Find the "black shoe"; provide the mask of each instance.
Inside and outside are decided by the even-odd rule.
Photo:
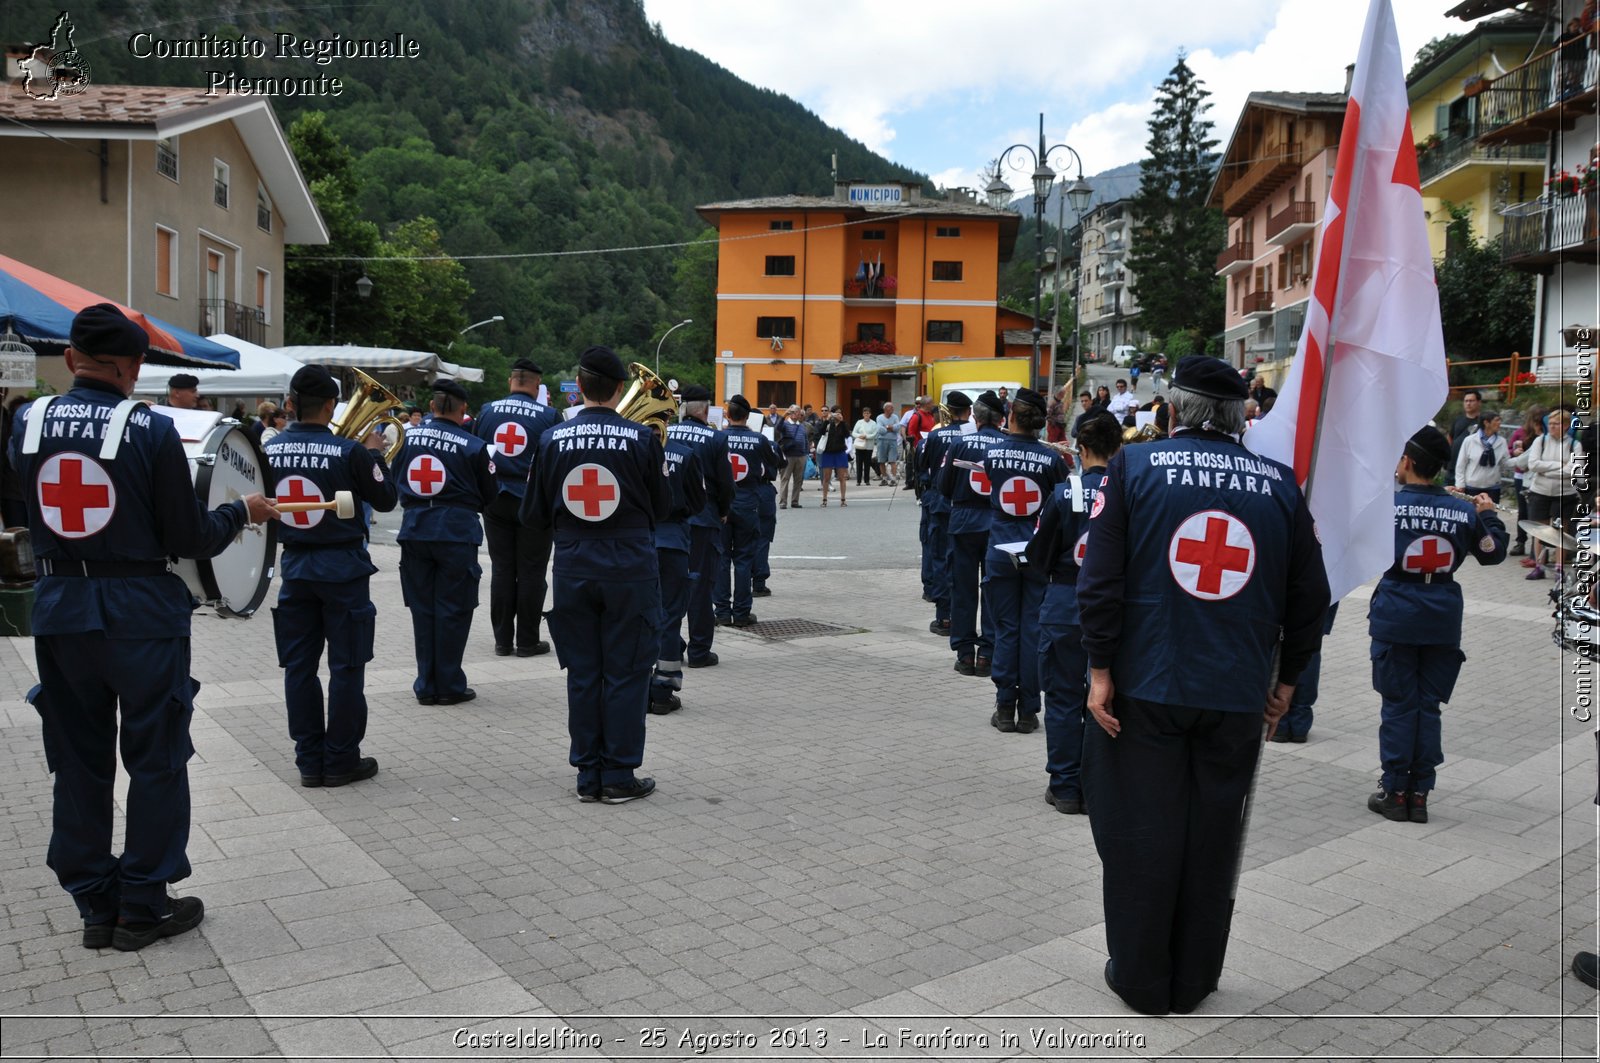
[[[747,627],[758,623],[758,619],[755,613],[749,613],[742,616],[736,616],[731,619],[731,626],[738,627]]]
[[[1039,723],[1038,713],[1019,713],[1017,716],[1015,729],[1017,733],[1029,734],[1037,730]]]
[[[1051,793],[1048,798],[1057,811],[1063,814],[1076,815],[1084,814],[1085,808],[1081,797],[1076,796],[1068,797],[1057,797]]]
[[[991,662],[990,658],[982,656],[978,656],[975,661],[975,670],[973,674],[980,677],[990,677],[991,673]]]
[[[1600,958],[1593,952],[1580,951],[1574,957],[1571,965],[1571,969],[1574,975],[1587,985],[1593,988],[1600,988],[1600,962]],[[87,927],[86,929],[86,944],[87,942]]]
[[[935,596],[925,591],[922,595],[922,600],[925,602],[932,603],[936,601]]]
[[[543,655],[549,653],[551,648],[550,643],[545,640],[540,640],[531,646],[518,646],[515,651],[517,657],[529,657]]]
[[[1295,744],[1305,744],[1308,738],[1308,734],[1301,734],[1297,735],[1291,735],[1288,739],[1289,742]]]
[[[1370,795],[1367,804],[1370,811],[1377,813],[1392,821],[1403,822],[1410,820],[1410,813],[1406,794],[1397,791],[1391,792],[1381,790]]]
[[[82,946],[87,949],[104,949],[112,946],[115,922],[104,922],[102,923],[85,923],[82,936]]]
[[[1413,823],[1424,824],[1428,822],[1427,797],[1427,792],[1412,792],[1409,796],[1409,820]]]
[[[1017,731],[1015,704],[996,705],[996,709],[991,717],[990,724],[1003,733],[1012,733]]]
[[[325,780],[324,776],[320,775],[311,776],[302,774],[300,777],[300,784],[302,788],[318,788],[325,785]]]
[[[172,898],[169,915],[161,920],[149,923],[124,923],[119,921],[112,933],[111,945],[120,951],[136,951],[160,939],[175,936],[198,926],[204,918],[204,904],[198,897]]]
[[[713,652],[708,652],[704,658],[700,659],[689,659],[685,662],[689,668],[700,668],[713,667],[717,665],[719,660],[718,655]]]
[[[958,656],[954,665],[954,671],[963,675],[970,676],[975,675],[975,669],[974,658],[969,656]]]
[[[653,778],[637,778],[629,784],[604,786],[601,791],[600,800],[608,804],[620,804],[647,797],[655,790],[656,784]]]
[[[764,586],[752,587],[752,597],[767,597],[772,595],[771,588]]]
[[[803,508],[802,503],[797,501],[790,504],[790,508],[796,508],[794,509]]]
[[[948,636],[951,630],[951,622],[934,620],[930,624],[928,630],[935,635]]]
[[[648,714],[663,715],[668,714],[681,708],[681,699],[675,694],[669,694],[666,699],[657,699],[652,697],[647,707]]]
[[[472,701],[477,697],[474,688],[468,687],[458,694],[441,695],[434,700],[437,705],[453,705]]]
[[[1519,542],[1508,550],[1508,556],[1524,556],[1526,552],[1525,546]]]
[[[353,772],[339,774],[325,774],[322,778],[322,784],[326,787],[338,787],[372,778],[378,773],[379,767],[377,760],[372,757],[362,757]]]
[[[716,626],[729,626],[732,624],[732,620],[731,616],[726,616],[720,615],[715,617],[715,621],[714,622]]]
[[[438,703],[438,698],[431,695],[422,695],[418,694],[416,698],[417,703],[423,705],[434,705]]]
[[[494,652],[496,656],[508,656],[512,654],[513,649],[510,645],[502,644],[496,644],[494,648]]]
[[[575,791],[581,803],[598,803],[601,799],[601,790],[597,788],[593,789],[588,789],[580,788]]]

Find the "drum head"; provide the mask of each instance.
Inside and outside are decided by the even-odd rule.
[[[265,598],[273,572],[276,540],[276,524],[269,521],[264,526],[246,527],[222,553],[211,559],[194,561],[201,600],[216,608],[220,615],[242,618],[252,615]],[[266,462],[256,439],[231,421],[217,425],[192,453],[196,493],[204,507],[209,510],[252,493],[267,492]]]

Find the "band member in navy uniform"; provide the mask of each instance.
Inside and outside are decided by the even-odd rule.
[[[757,617],[751,612],[753,573],[762,541],[761,522],[761,486],[776,475],[778,456],[770,440],[746,425],[752,408],[742,395],[734,395],[725,403],[730,425],[724,435],[735,490],[730,518],[723,530],[723,561],[718,565],[714,604],[718,622],[742,627],[757,623]]]
[[[694,450],[708,498],[704,509],[690,518],[689,594],[687,604],[687,665],[692,668],[716,666],[719,657],[712,650],[716,623],[713,602],[718,566],[726,564],[722,550],[723,527],[729,520],[734,494],[732,472],[727,453],[726,435],[706,423],[711,393],[705,388],[693,384],[682,389],[681,423],[668,428],[669,440],[678,439]],[[672,617],[666,618],[670,628],[673,624]]]
[[[953,391],[945,401],[952,418],[951,424],[935,428],[923,437],[916,475],[921,482],[920,500],[925,528],[923,543],[925,582],[935,608],[935,617],[928,629],[935,635],[949,636],[952,632],[949,524],[951,508],[950,499],[936,486],[948,452],[961,438],[964,426],[971,415],[972,401],[964,392]]]
[[[778,441],[769,439],[769,476],[755,484],[758,507],[758,539],[751,569],[752,597],[767,597],[772,593],[768,583],[770,576],[770,551],[776,533],[777,494],[776,481],[786,463]],[[775,433],[782,432],[786,421],[780,419],[774,429]]]
[[[1451,446],[1441,431],[1426,425],[1407,442],[1396,471],[1395,518],[1395,561],[1373,592],[1369,610],[1373,684],[1381,699],[1379,746],[1382,769],[1381,789],[1369,797],[1368,808],[1390,820],[1427,823],[1427,795],[1434,787],[1437,767],[1443,762],[1441,702],[1449,701],[1465,658],[1460,649],[1464,605],[1462,593],[1453,576],[1470,555],[1486,566],[1498,564],[1505,559],[1509,536],[1489,495],[1482,492],[1469,501],[1432,484],[1435,476],[1450,458]]]
[[[951,623],[950,644],[956,655],[954,670],[965,675],[990,676],[993,647],[992,622],[985,607],[980,628],[979,611],[985,553],[988,549],[992,509],[990,502],[991,482],[982,464],[989,447],[1006,442],[1006,435],[996,427],[1003,419],[1003,402],[992,390],[980,395],[972,410],[977,431],[964,435],[948,450],[938,487],[951,504],[948,528],[951,590]]]
[[[1010,402],[1005,443],[989,447],[984,466],[990,483],[991,527],[985,560],[984,596],[986,616],[993,634],[992,673],[996,701],[990,724],[1002,732],[1031,733],[1037,729],[1040,698],[1036,634],[1033,629],[1044,601],[1048,573],[1028,565],[1016,546],[1030,542],[1045,503],[1069,470],[1061,454],[1037,438],[1045,426],[1047,400],[1034,390],[1022,386]]]
[[[1088,707],[1097,725],[1086,729],[1083,765],[1084,796],[1103,870],[1109,985],[1133,1010],[1153,1014],[1190,1012],[1217,987],[1230,928],[1233,875],[1242,838],[1242,812],[1264,738],[1287,710],[1299,673],[1318,646],[1330,592],[1309,510],[1289,467],[1251,454],[1239,443],[1246,387],[1239,374],[1219,359],[1192,355],[1181,362],[1169,389],[1174,437],[1123,449],[1112,459],[1090,514],[1090,535],[1078,582],[1080,624],[1091,670]],[[1171,656],[1152,667],[1151,646]]]
[[[681,707],[681,701],[676,692],[682,689],[684,642],[681,633],[683,617],[687,609],[690,587],[691,517],[704,513],[707,503],[705,479],[696,450],[681,434],[675,437],[669,432],[665,447],[665,469],[671,494],[671,505],[667,519],[655,525],[655,543],[659,570],[662,616],[659,653],[651,683],[649,711],[653,714],[667,714]]]
[[[1112,416],[1102,411],[1081,421],[1077,441],[1083,472],[1058,485],[1042,513],[1038,529],[1027,550],[1029,563],[1048,575],[1049,583],[1039,615],[1038,666],[1043,697],[1048,783],[1045,800],[1059,812],[1074,815],[1084,813],[1081,767],[1086,711],[1088,664],[1079,623],[1076,586],[1089,535],[1089,515],[1105,476],[1107,462],[1120,450],[1123,430]]]
[[[473,424],[473,432],[492,447],[498,491],[482,515],[491,563],[490,618],[497,655],[535,656],[549,652],[549,643],[539,637],[547,585],[546,575],[552,548],[549,538],[522,523],[519,517],[534,445],[543,432],[562,422],[558,411],[536,401],[543,370],[526,357],[513,362],[508,380],[509,396],[484,405]]]
[[[285,513],[281,522],[280,595],[272,616],[279,661],[284,671],[285,703],[302,787],[339,786],[373,777],[378,771],[377,759],[360,755],[368,717],[363,671],[373,655],[376,611],[370,596],[370,576],[377,571],[368,554],[360,508],[354,517],[341,519],[328,510]],[[321,366],[304,366],[292,376],[288,404],[295,420],[264,447],[280,502],[325,502],[344,490],[381,513],[392,511],[398,500],[397,486],[381,465],[381,457],[353,440],[333,435],[329,428],[339,388],[333,377]],[[328,651],[329,683],[324,717],[324,692],[317,672],[325,643]]]
[[[131,951],[198,926],[205,909],[199,897],[168,898],[168,884],[187,878],[190,795],[186,763],[194,751],[189,732],[197,683],[190,676],[190,626],[193,600],[181,577],[169,571],[169,557],[210,558],[222,553],[248,524],[276,516],[264,493],[253,493],[208,512],[198,502],[180,436],[169,418],[128,400],[149,345],[148,333],[110,304],[97,304],[75,315],[64,360],[75,381],[66,396],[38,400],[18,411],[9,455],[23,482],[38,573],[32,621],[40,683],[27,696],[41,716],[46,765],[55,774],[52,835],[47,860],[84,918],[83,946]],[[119,754],[129,778],[123,853],[112,854],[113,804]]]
[[[560,666],[566,670],[571,744],[570,763],[577,768],[577,793],[581,801],[617,804],[649,796],[655,780],[634,774],[642,763],[651,671],[661,641],[661,597],[653,528],[669,516],[672,500],[662,447],[654,431],[616,413],[629,373],[611,349],[592,346],[580,356],[578,382],[585,406],[575,418],[547,431],[538,444],[522,513],[526,522],[552,530],[554,545],[554,592],[549,624]]]
[[[404,517],[397,539],[401,547],[400,575],[404,599],[411,612],[418,672],[413,688],[419,704],[453,705],[476,698],[461,665],[477,603],[481,568],[476,558],[483,534],[478,515],[493,501],[499,491],[491,449],[461,424],[467,409],[467,392],[452,380],[440,379],[433,384],[432,420],[408,430],[401,450],[395,457],[390,474],[397,480]]]

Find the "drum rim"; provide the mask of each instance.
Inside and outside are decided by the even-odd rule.
[[[221,615],[244,619],[252,616],[266,599],[275,570],[276,552],[276,525],[269,520],[264,528],[267,542],[263,574],[258,587],[243,609],[219,604],[223,596],[212,564],[213,558],[193,559],[198,578],[210,604]],[[200,444],[200,453],[216,455],[222,440],[231,432],[238,432],[247,443],[246,449],[254,454],[263,477],[262,490],[267,491],[266,479],[270,474],[270,467],[258,440],[235,420],[224,418],[211,427]],[[209,509],[209,489],[215,464],[198,466],[193,483],[196,495],[202,505]]]

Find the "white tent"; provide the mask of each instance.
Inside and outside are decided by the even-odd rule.
[[[207,338],[238,351],[240,356],[239,370],[219,369],[179,369],[169,365],[144,364],[135,387],[135,395],[162,395],[166,392],[168,379],[177,372],[188,372],[198,378],[200,395],[279,398],[288,392],[290,378],[303,364],[276,351],[220,333]]]
[[[408,376],[415,380],[447,376],[469,382],[480,382],[483,378],[483,370],[446,363],[433,352],[343,345],[339,346],[293,346],[280,348],[279,352],[301,363],[355,367],[373,375]]]

